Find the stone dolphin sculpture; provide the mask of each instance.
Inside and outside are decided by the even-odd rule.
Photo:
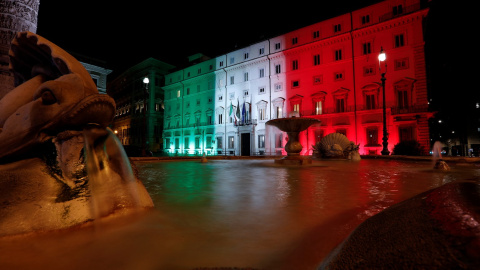
[[[134,208],[152,208],[153,204],[151,199],[142,183],[135,177],[129,182],[123,179],[121,158],[112,156],[119,151],[110,149],[106,156],[101,159],[102,164],[112,161],[108,170],[108,177],[99,183],[93,183],[87,174],[83,151],[85,139],[112,144],[105,136],[106,127],[112,122],[115,112],[115,101],[107,95],[99,93],[90,75],[79,61],[63,50],[41,36],[28,32],[19,32],[12,42],[10,53],[10,68],[14,74],[16,87],[0,99],[0,236],[31,232],[66,228]],[[92,125],[98,128],[100,133],[88,139],[88,131]],[[91,210],[94,199],[101,204],[96,214]],[[138,193],[132,196],[120,190],[124,187]],[[100,188],[93,193],[90,188],[95,185]]]
[[[68,130],[80,130],[85,124],[95,123],[105,127],[112,122],[115,112],[115,101],[107,95],[99,94],[95,84],[88,73],[78,61],[69,54],[44,38],[29,32],[20,32],[12,42],[10,54],[10,68],[13,70],[17,87],[5,95],[0,101],[0,158],[18,156],[25,153],[41,143]]]

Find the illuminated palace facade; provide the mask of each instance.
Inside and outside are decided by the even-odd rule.
[[[285,154],[283,147],[288,139],[286,134],[266,124],[267,120],[295,115],[320,119],[322,124],[312,126],[300,134],[300,141],[304,148],[301,154],[308,155],[312,153],[312,146],[324,136],[334,132],[343,133],[352,141],[360,145],[360,154],[380,154],[382,147],[383,113],[381,74],[386,72],[385,97],[388,138],[388,148],[391,152],[395,144],[407,140],[417,140],[426,150],[430,148],[428,120],[433,114],[428,111],[427,88],[423,25],[429,9],[421,5],[421,0],[388,0],[299,29],[189,66],[183,69],[165,75],[164,150],[170,154],[244,155]],[[382,48],[386,53],[386,67],[377,58]]]

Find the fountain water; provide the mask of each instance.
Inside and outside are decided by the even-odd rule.
[[[434,167],[436,169],[444,170],[448,170],[450,169],[448,165],[442,158],[442,151],[443,145],[441,142],[437,141],[436,141],[433,146],[432,151],[433,155]]]
[[[305,158],[300,155],[301,150],[302,152],[303,147],[299,141],[299,133],[305,130],[309,127],[314,124],[319,124],[321,121],[317,119],[310,118],[294,117],[288,118],[281,118],[269,120],[266,124],[274,126],[287,133],[288,137],[288,141],[284,147],[286,152],[287,152],[287,156],[281,159],[276,159],[275,163],[286,165],[299,165],[310,164],[312,163],[311,159]]]
[[[111,213],[112,205],[122,205],[123,208],[131,210],[139,209],[144,205],[152,204],[151,200],[145,189],[139,188],[142,184],[136,178],[133,173],[131,165],[125,152],[119,140],[109,128],[103,128],[96,125],[89,125],[84,129],[85,143],[85,160],[87,172],[89,180],[88,184],[91,196],[91,203],[92,215],[95,220]]]

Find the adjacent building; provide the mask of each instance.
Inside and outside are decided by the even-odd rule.
[[[302,155],[311,154],[313,145],[324,136],[333,132],[343,133],[352,141],[360,145],[360,154],[380,154],[383,123],[383,89],[381,83],[381,74],[386,72],[385,97],[388,147],[391,152],[396,143],[407,140],[417,140],[427,151],[430,147],[428,120],[432,115],[428,110],[424,41],[424,22],[429,9],[421,0],[387,0],[376,4],[295,30],[210,59],[204,59],[187,67],[165,75],[165,110],[163,129],[163,141],[157,141],[170,154],[245,155],[284,154],[283,147],[288,139],[284,133],[265,124],[269,120],[293,115],[320,119],[322,124],[313,126],[301,134],[300,140],[304,148]],[[123,111],[141,106],[133,101],[119,104]],[[387,53],[386,65],[377,59],[381,48]],[[122,131],[128,126],[122,123]]]
[[[155,59],[150,58],[130,68],[115,79],[110,83],[107,93],[115,99],[117,109],[115,118],[111,129],[116,133],[122,143],[128,151],[135,151],[140,152],[132,154],[143,154],[161,151],[163,148],[163,141],[162,136],[164,112],[163,113],[164,100],[164,93],[161,87],[164,83],[164,76],[168,71],[175,67]]]

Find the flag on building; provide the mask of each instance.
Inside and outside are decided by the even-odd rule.
[[[246,118],[244,117],[246,117],[246,113],[245,102],[243,103],[242,112],[242,123],[245,123],[246,122]]]
[[[236,116],[236,121],[240,119],[240,108],[238,99],[237,100]]]

